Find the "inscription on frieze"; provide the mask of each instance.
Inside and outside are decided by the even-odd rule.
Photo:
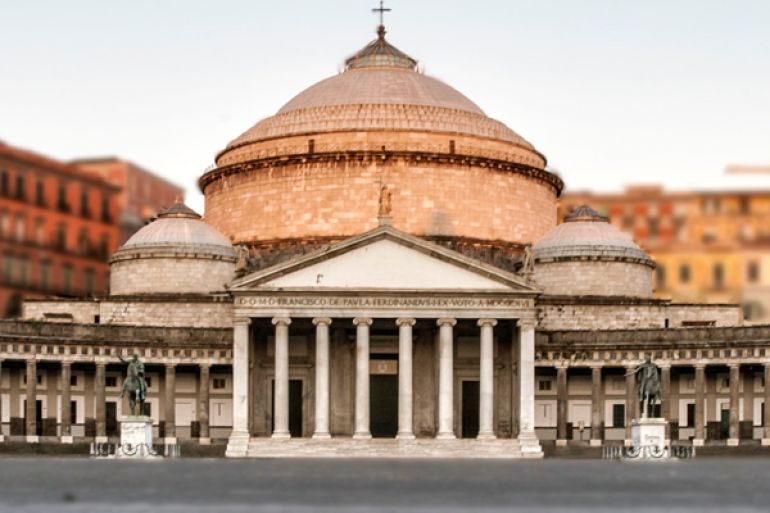
[[[354,297],[336,296],[262,296],[260,297],[240,297],[236,303],[241,306],[252,307],[302,307],[357,308],[432,309],[436,308],[499,309],[533,308],[534,304],[531,298],[481,298],[465,297],[449,298],[435,297],[431,298],[421,297],[372,297],[358,296]]]

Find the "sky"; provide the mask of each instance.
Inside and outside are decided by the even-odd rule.
[[[667,189],[770,188],[770,176],[727,176],[724,168],[731,163],[770,165],[770,0],[474,0],[389,0],[385,22],[390,42],[419,61],[425,73],[447,82],[535,145],[572,190],[618,191],[628,184],[663,183]],[[226,144],[309,86],[341,70],[344,59],[375,38],[375,0],[282,1],[247,0],[135,0],[128,2],[96,0],[0,0],[0,140],[60,159],[113,155],[130,160],[187,188],[187,203],[201,212],[204,204],[196,180]]]

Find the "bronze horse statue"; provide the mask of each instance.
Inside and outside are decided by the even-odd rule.
[[[134,354],[129,360],[125,360],[119,355],[118,357],[122,363],[127,364],[127,375],[123,383],[120,398],[127,394],[132,415],[135,415],[136,406],[139,405],[139,414],[143,415],[145,410],[145,406],[147,386],[145,378],[144,365],[138,358],[138,355]]]

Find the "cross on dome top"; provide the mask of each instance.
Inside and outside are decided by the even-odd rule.
[[[390,12],[393,10],[389,8],[384,8],[384,0],[380,0],[380,4],[379,8],[376,8],[372,9],[372,12],[379,13],[380,21],[380,27],[382,27],[384,33],[384,13],[386,12]]]
[[[385,40],[384,13],[392,10],[384,7],[384,0],[380,0],[380,7],[371,10],[380,15],[380,23],[377,29],[378,38],[370,43],[354,55],[345,61],[345,70],[378,67],[382,67],[399,68],[412,70],[416,70],[417,61],[401,51],[389,43]]]

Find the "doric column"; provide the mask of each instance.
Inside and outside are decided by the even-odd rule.
[[[356,327],[356,377],[355,400],[355,426],[353,438],[358,439],[367,439],[371,438],[370,427],[370,387],[369,364],[369,329],[372,323],[372,319],[363,317],[353,319],[353,322]]]
[[[602,366],[600,363],[592,364],[591,370],[592,374],[591,401],[591,438],[589,444],[593,447],[598,447],[602,445],[603,437],[602,422],[604,407],[602,384]]]
[[[536,321],[532,319],[519,319],[517,322],[519,330],[519,350],[518,373],[519,382],[518,386],[519,396],[519,432],[518,439],[522,453],[526,457],[542,457],[542,450],[535,431],[535,327]]]
[[[704,413],[705,391],[705,363],[695,363],[695,390],[696,394],[695,403],[695,420],[693,446],[703,446],[705,441],[704,430]]]
[[[60,395],[60,442],[69,444],[73,443],[73,439],[71,431],[71,362],[62,360],[61,365],[60,382],[61,386]]]
[[[198,407],[199,439],[199,444],[204,445],[209,445],[211,441],[210,436],[209,392],[210,388],[210,363],[200,363],[199,368]]]
[[[398,426],[397,439],[411,439],[415,438],[413,431],[413,342],[412,329],[416,322],[414,318],[397,318],[396,323],[399,328],[399,359],[398,380],[399,384],[398,401]]]
[[[26,422],[26,438],[27,442],[37,443],[39,440],[36,429],[36,395],[37,371],[36,360],[33,358],[26,360],[26,408],[25,412]]]
[[[764,404],[763,435],[761,443],[764,446],[770,446],[770,361],[766,361],[764,364]]]
[[[456,319],[442,318],[437,320],[439,328],[439,397],[438,420],[439,424],[437,438],[442,439],[455,439],[453,411],[454,406],[453,399],[453,327],[456,323]]]
[[[276,317],[271,320],[275,327],[275,338],[274,351],[275,361],[274,366],[275,370],[274,385],[274,403],[273,407],[274,415],[274,429],[271,437],[281,439],[290,438],[289,423],[289,327],[292,319],[285,317]]]
[[[740,382],[740,367],[738,363],[729,364],[729,380],[730,400],[729,423],[729,437],[727,441],[727,446],[735,446],[739,445],[739,418]]]
[[[329,327],[332,321],[330,318],[316,318],[312,321],[316,328],[316,346],[315,369],[315,428],[312,436],[316,439],[327,439],[331,438],[329,429],[330,417],[330,386],[329,371],[330,367],[329,338]]]
[[[94,387],[95,415],[96,417],[95,421],[96,435],[95,439],[96,443],[106,443],[108,439],[106,431],[106,402],[105,393],[106,363],[98,360],[95,365],[95,378]]]
[[[175,364],[168,362],[165,366],[165,378],[164,382],[165,402],[165,412],[164,416],[165,424],[165,438],[164,443],[169,444],[176,444],[177,440],[176,435],[175,408],[175,378],[176,374]]]
[[[494,327],[498,322],[494,319],[482,318],[477,321],[477,324],[480,328],[480,375],[479,428],[478,439],[496,439],[493,426],[494,410],[494,360],[493,331]]]
[[[232,388],[233,418],[233,425],[226,452],[227,457],[242,457],[246,456],[249,438],[249,425],[248,421],[249,411],[248,391],[249,387],[249,326],[252,319],[245,317],[235,317],[233,325],[233,345],[232,370],[233,384]]]
[[[567,389],[568,369],[566,363],[561,363],[556,366],[557,373],[556,378],[557,404],[557,435],[556,446],[566,446],[568,437],[567,428],[568,387]]]
[[[632,440],[632,422],[635,417],[639,402],[637,393],[636,392],[636,374],[632,373],[636,367],[636,365],[630,364],[626,366],[626,396],[625,419],[625,446],[631,446]]]
[[[663,362],[659,364],[661,371],[660,379],[661,383],[661,414],[660,416],[666,420],[665,431],[665,439],[667,444],[670,442],[670,427],[671,409],[670,402],[671,364],[667,362]]]

